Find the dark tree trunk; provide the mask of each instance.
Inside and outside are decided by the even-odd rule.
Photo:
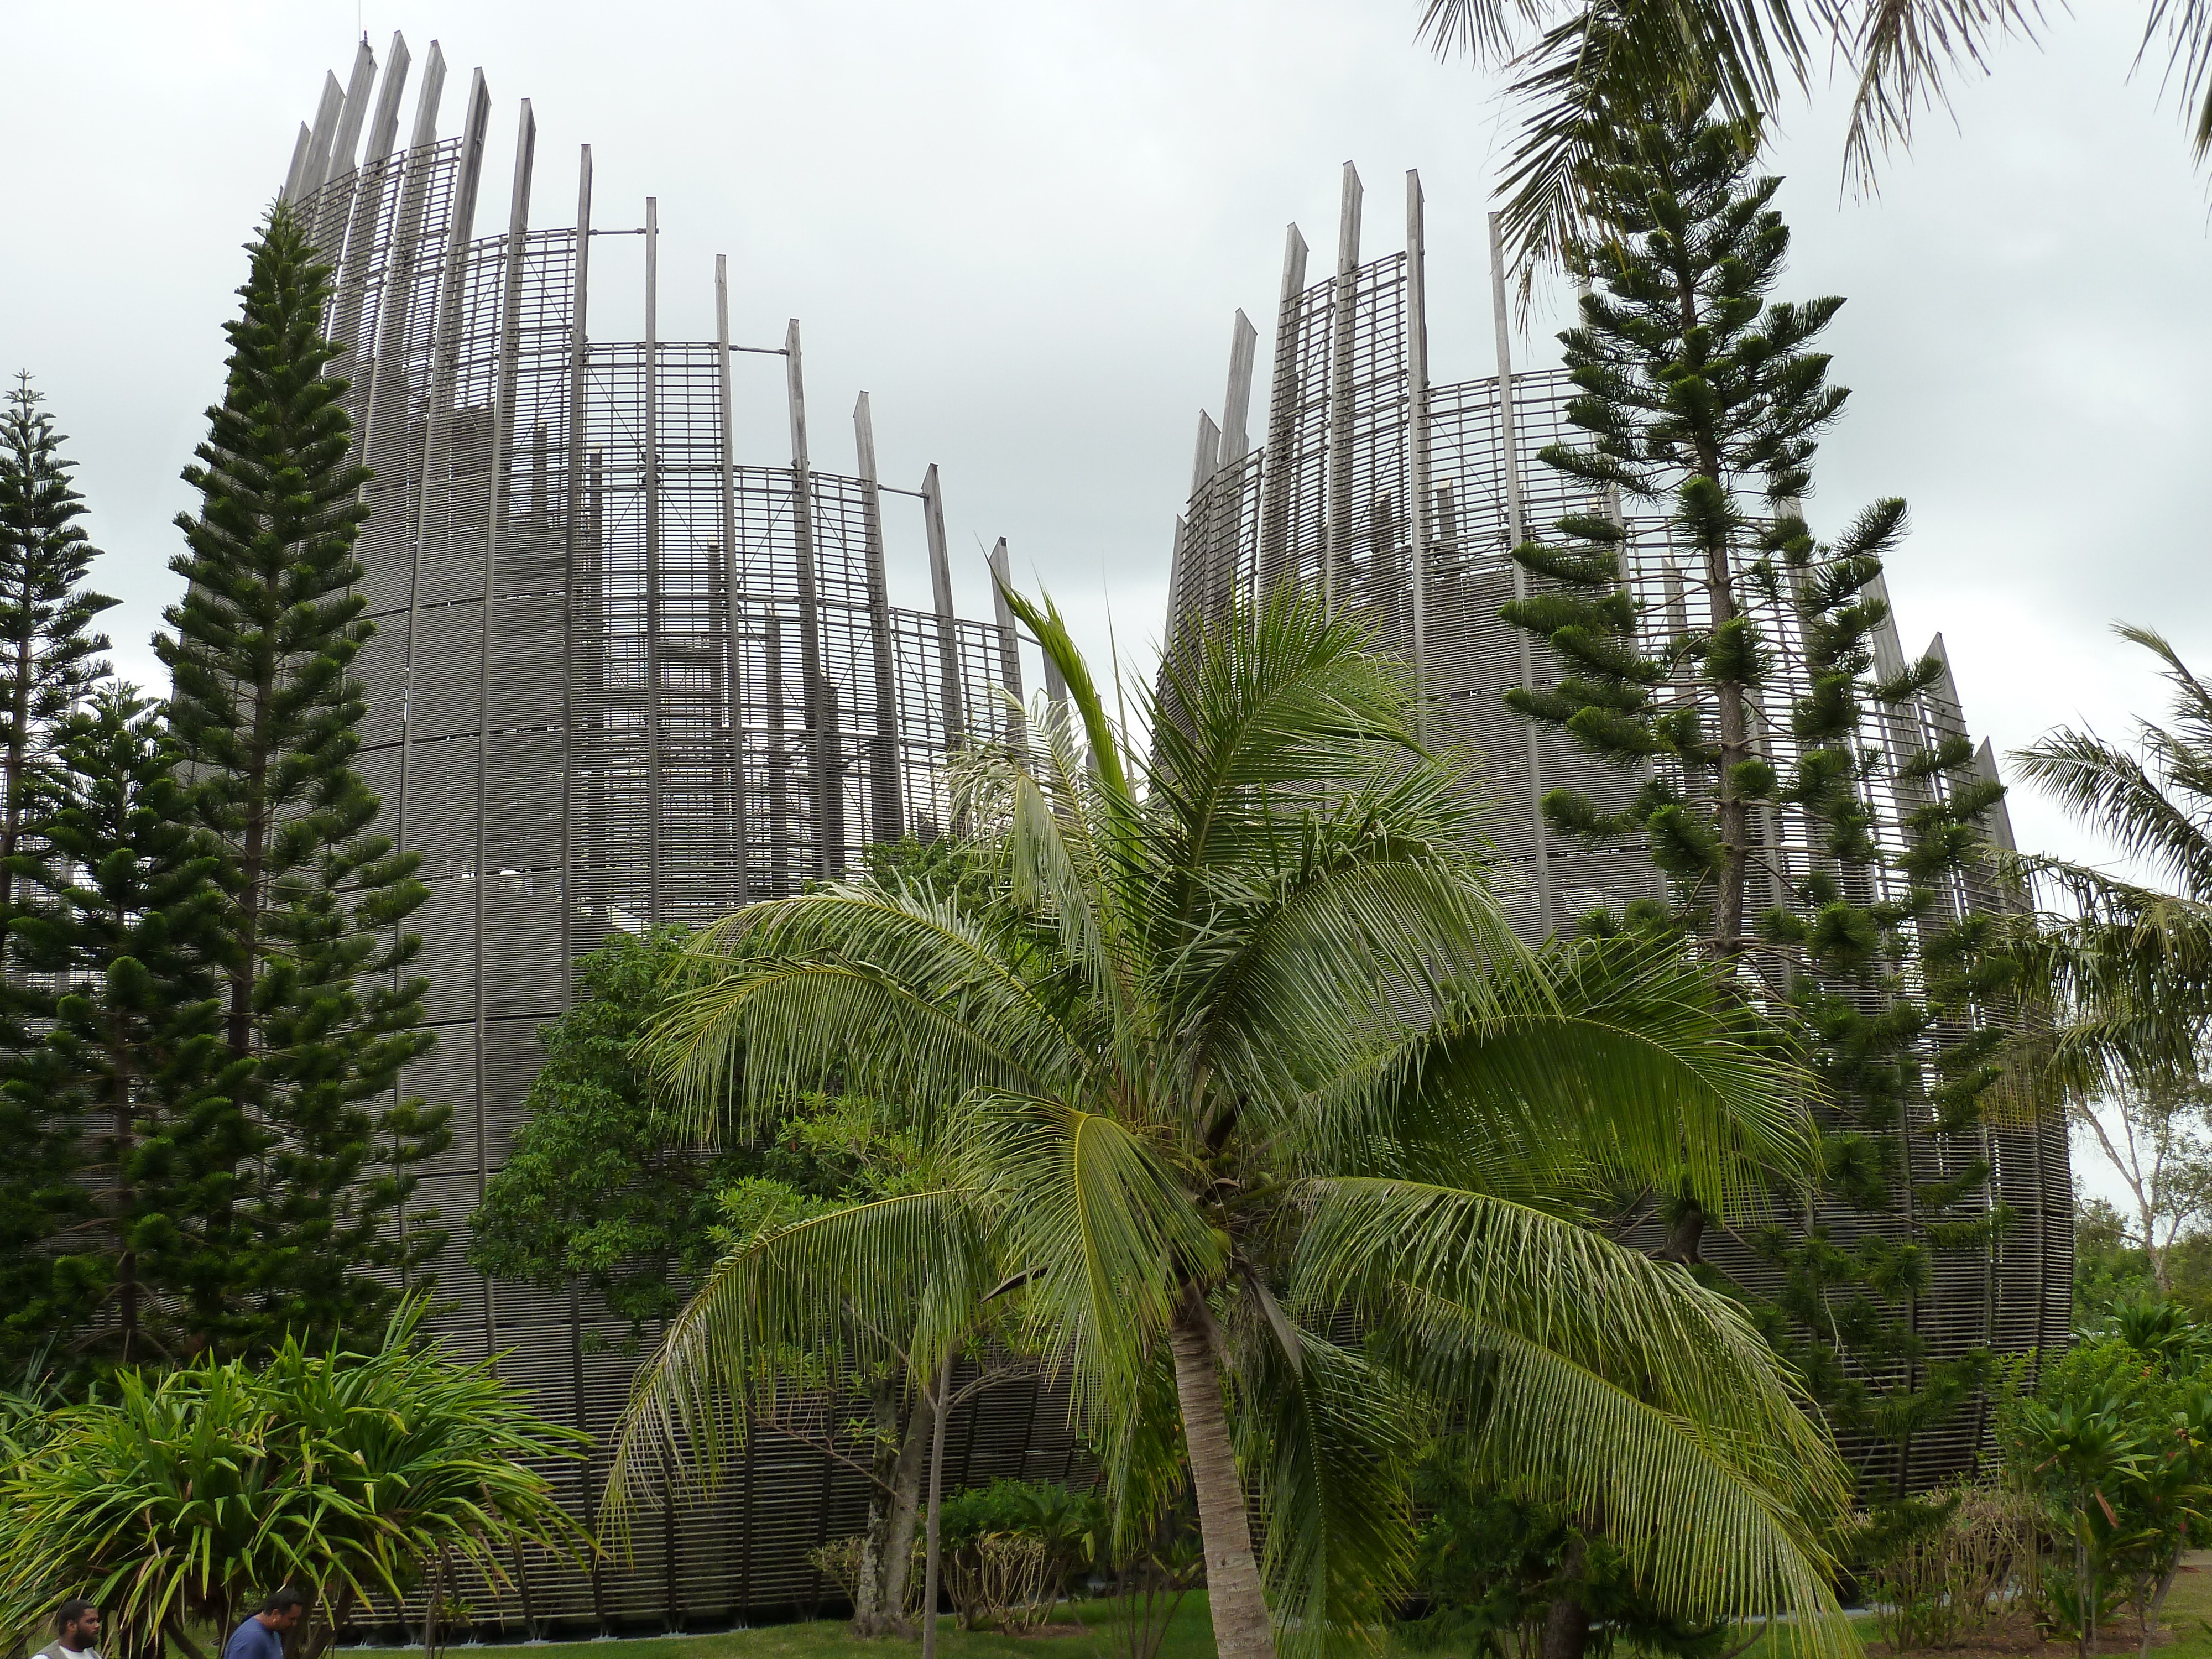
[[[1591,1622],[1586,1608],[1572,1592],[1583,1577],[1587,1558],[1587,1545],[1579,1536],[1570,1546],[1562,1565],[1564,1577],[1569,1581],[1570,1593],[1553,1601],[1548,1607],[1543,1631],[1542,1659],[1582,1659],[1590,1642]]]

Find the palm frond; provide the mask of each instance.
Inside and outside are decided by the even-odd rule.
[[[970,1206],[958,1191],[937,1188],[839,1207],[767,1229],[725,1257],[669,1327],[659,1346],[634,1380],[608,1476],[603,1526],[619,1536],[637,1507],[659,1503],[670,1469],[692,1487],[712,1486],[749,1432],[750,1416],[772,1418],[795,1395],[817,1401],[846,1391],[864,1374],[902,1367],[909,1377],[931,1374],[939,1358],[959,1335],[994,1279],[996,1264]]]
[[[1295,1364],[1272,1332],[1239,1344],[1235,1422],[1240,1465],[1255,1483],[1267,1522],[1262,1563],[1285,1651],[1315,1656],[1375,1651],[1408,1583],[1414,1531],[1407,1483],[1422,1413],[1400,1382],[1360,1353],[1299,1329]]]
[[[2152,0],[2136,63],[2138,68],[2161,33],[2166,39],[2167,57],[2166,82],[2178,85],[2184,116],[2191,125],[2191,143],[2195,159],[2201,162],[2212,154],[2212,6],[2204,0]]]
[[[1315,1076],[1341,1076],[1380,1043],[1395,1046],[1408,1020],[1434,1013],[1452,983],[1519,958],[1524,951],[1482,883],[1456,857],[1439,860],[1378,837],[1366,846],[1326,847],[1281,879],[1262,902],[1219,930],[1224,950],[1212,961],[1195,940],[1182,967],[1205,976],[1188,994],[1204,1019],[1194,1054],[1258,1102],[1263,1116],[1278,1100],[1298,1110]]]
[[[1589,1230],[1496,1199],[1407,1181],[1332,1180],[1310,1183],[1312,1219],[1299,1245],[1298,1279],[1308,1305],[1349,1297],[1419,1387],[1470,1413],[1487,1472],[1502,1478],[1530,1478],[1602,1524],[1634,1565],[1640,1588],[1685,1617],[1716,1620],[1788,1612],[1815,1652],[1856,1652],[1829,1587],[1824,1534],[1848,1509],[1849,1480],[1797,1387],[1737,1307],[1677,1268],[1650,1261]]]
[[[1795,0],[1706,0],[1686,6],[1673,0],[1527,0],[1510,21],[1494,0],[1431,0],[1424,15],[1422,34],[1441,54],[1463,49],[1485,66],[1510,66],[1518,71],[1504,96],[1522,115],[1501,186],[1507,198],[1502,227],[1511,265],[1526,284],[1539,265],[1559,266],[1583,228],[1584,193],[1590,170],[1613,158],[1613,119],[1622,112],[1674,106],[1703,109],[1717,101],[1729,118],[1755,125],[1776,108],[1784,82],[1808,83],[1811,33]]]
[[[1815,1143],[1807,1104],[1817,1087],[1755,1013],[1719,985],[1710,969],[1669,950],[1626,940],[1591,940],[1553,947],[1462,987],[1456,1003],[1378,1060],[1319,1090],[1307,1113],[1316,1162],[1351,1169],[1426,1169],[1502,1194],[1578,1191],[1590,1177],[1632,1184],[1688,1179],[1707,1204],[1726,1214],[1763,1201],[1775,1180],[1812,1170]]]
[[[1134,799],[1124,760],[1120,735],[1108,717],[1087,663],[1066,631],[1065,622],[1048,594],[1040,605],[1010,587],[1002,587],[1010,607],[1059,670],[1067,689],[1069,699],[1087,734],[1089,756],[1097,768],[1100,781],[1118,813],[1132,811]]]
[[[1085,1063],[1082,1042],[1042,1000],[983,926],[948,902],[909,891],[842,884],[819,892],[750,908],[702,933],[691,950],[690,970],[670,993],[665,1012],[647,1040],[653,1073],[672,1103],[704,1134],[733,1097],[754,1110],[833,1083],[908,1101],[918,1110],[935,1111],[979,1084],[1042,1087]]]
[[[2043,787],[2078,818],[2106,833],[2130,855],[2142,858],[2180,880],[2191,893],[2212,896],[2212,833],[2129,751],[2088,732],[2060,730],[2013,754],[2012,758],[2024,776]]]
[[[1969,69],[1987,74],[1990,53],[2000,40],[2014,34],[2034,41],[2042,13],[2034,0],[1868,0],[1862,9],[1847,7],[1839,0],[1819,0],[1818,15],[1832,33],[1838,50],[1859,69],[1844,155],[1845,175],[1868,189],[1875,183],[1880,156],[1892,146],[1909,146],[1913,118],[1921,109],[1949,106],[1948,78]]]
[[[1132,1395],[1153,1348],[1174,1316],[1187,1279],[1206,1284],[1220,1271],[1224,1246],[1194,1205],[1164,1146],[1143,1138],[1126,1121],[1050,1098],[994,1092],[976,1097],[954,1133],[951,1156],[963,1185],[988,1216],[1002,1258],[1029,1273],[1025,1315],[1037,1347],[1071,1354],[1077,1409],[1093,1416]]]

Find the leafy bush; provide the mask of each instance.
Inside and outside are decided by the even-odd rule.
[[[2081,1342],[2046,1366],[2033,1394],[2007,1397],[1997,1413],[1997,1434],[2016,1486],[2035,1501],[2056,1557],[2039,1588],[2042,1622],[2051,1631],[2077,1638],[2085,1653],[2124,1603],[2132,1605],[2146,1645],[2158,1629],[2160,1611],[2197,1519],[2212,1502],[2212,1335],[2172,1302],[2139,1299],[2116,1307],[2108,1333]]]
[[[298,1646],[303,1659],[313,1659],[366,1598],[406,1596],[434,1563],[449,1585],[458,1562],[501,1584],[512,1551],[529,1545],[567,1554],[586,1543],[533,1462],[580,1455],[586,1437],[532,1416],[487,1361],[465,1365],[417,1336],[426,1304],[403,1304],[374,1352],[310,1352],[291,1340],[261,1369],[206,1360],[153,1378],[131,1369],[116,1374],[112,1395],[53,1413],[48,1435],[0,1480],[0,1508],[9,1518],[0,1544],[0,1602],[13,1626],[0,1638],[26,1633],[66,1595],[87,1595],[104,1608],[109,1659],[163,1659],[166,1647],[202,1659],[194,1630],[228,1631],[269,1588],[295,1583],[314,1597],[311,1620]]]
[[[1107,1530],[1104,1505],[1096,1493],[1074,1492],[1055,1484],[1004,1480],[946,1497],[940,1509],[939,1535],[944,1582],[962,1628],[971,1629],[988,1620],[1010,1632],[1043,1621],[1072,1575],[1094,1562]]]
[[[1893,1650],[1952,1647],[2005,1612],[2013,1591],[2034,1581],[2042,1528],[2042,1514],[2032,1498],[2015,1489],[1963,1483],[1947,1491],[1886,1506],[1873,1517],[1862,1546],[1877,1626]]]
[[[1570,1510],[1524,1490],[1496,1486],[1473,1475],[1458,1449],[1449,1443],[1432,1447],[1414,1469],[1414,1495],[1429,1516],[1418,1538],[1413,1584],[1427,1611],[1400,1627],[1403,1644],[1418,1651],[1469,1650],[1531,1659],[1541,1650],[1545,1621],[1553,1601],[1570,1599],[1583,1607],[1590,1620],[1590,1655],[1601,1656],[1617,1644],[1676,1659],[1714,1659],[1726,1643],[1726,1626],[1686,1623],[1655,1604],[1637,1583],[1629,1562],[1617,1547],[1575,1526]]]

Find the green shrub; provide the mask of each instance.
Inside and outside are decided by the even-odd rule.
[[[404,1304],[374,1352],[310,1352],[291,1340],[261,1369],[206,1360],[152,1378],[132,1369],[116,1373],[112,1395],[52,1413],[45,1437],[0,1479],[0,1605],[8,1638],[27,1634],[63,1598],[82,1594],[103,1607],[109,1659],[164,1659],[165,1646],[204,1659],[194,1631],[228,1631],[268,1589],[290,1583],[314,1598],[298,1650],[313,1659],[366,1598],[404,1598],[436,1562],[448,1584],[457,1563],[501,1584],[512,1551],[528,1545],[568,1555],[586,1542],[533,1462],[579,1456],[586,1437],[532,1416],[487,1361],[465,1365],[417,1336],[425,1304]]]
[[[2193,1323],[2176,1303],[2145,1299],[2116,1306],[2108,1332],[2086,1340],[2047,1364],[2033,1393],[2006,1398],[1996,1414],[1996,1433],[2014,1484],[2038,1504],[2054,1558],[2039,1586],[2040,1617],[2047,1630],[2078,1638],[2085,1652],[2124,1604],[2132,1604],[2143,1638],[2151,1638],[2193,1526],[2212,1504],[2212,1333]]]
[[[944,1582],[963,1628],[973,1628],[988,1620],[1009,1630],[1040,1621],[1073,1575],[1094,1563],[1107,1533],[1104,1504],[1095,1492],[1078,1492],[1054,1483],[1003,1480],[948,1496],[940,1507],[939,1537]]]

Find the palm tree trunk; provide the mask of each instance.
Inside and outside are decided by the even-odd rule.
[[[1201,1295],[1192,1287],[1170,1335],[1186,1443],[1193,1474],[1215,1638],[1219,1659],[1274,1659],[1272,1626],[1252,1546],[1249,1520],[1231,1444],[1213,1345],[1214,1322]]]

